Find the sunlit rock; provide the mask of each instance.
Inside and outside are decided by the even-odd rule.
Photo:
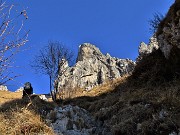
[[[75,87],[82,88],[89,90],[93,88],[93,87],[103,83],[106,81],[121,77],[125,75],[129,74],[133,71],[135,64],[136,63],[129,59],[121,59],[113,57],[112,57],[108,54],[105,55],[101,53],[101,51],[95,46],[89,43],[85,43],[81,45],[80,44],[79,51],[76,63],[73,67],[69,67],[67,61],[64,64],[61,69],[57,80],[55,81],[57,86],[58,86],[58,90],[73,88],[77,88]]]

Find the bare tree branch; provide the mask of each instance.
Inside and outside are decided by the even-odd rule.
[[[25,31],[24,28],[24,21],[22,21],[28,19],[26,11],[24,11],[24,10],[18,13],[16,11],[14,4],[8,4],[5,1],[1,0],[0,3],[0,76],[1,80],[0,81],[0,85],[1,85],[9,81],[10,80],[12,80],[17,77],[17,75],[13,75],[12,76],[13,72],[8,70],[12,67],[12,61],[14,57],[19,51],[20,47],[24,45],[28,40],[27,41],[29,31]],[[20,22],[21,22],[21,24],[17,23]]]
[[[157,30],[161,21],[165,18],[164,17],[162,14],[158,13],[154,13],[153,15],[153,19],[149,20],[150,28],[150,32],[155,33]]]

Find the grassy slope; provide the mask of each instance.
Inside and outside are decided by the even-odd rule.
[[[48,127],[45,122],[44,119],[45,114],[46,114],[55,107],[55,104],[53,103],[43,101],[37,97],[33,97],[30,101],[29,98],[25,99],[21,99],[22,95],[21,91],[17,93],[6,91],[0,91],[0,105],[1,103],[0,110],[0,134],[4,135],[11,134],[19,134],[17,135],[24,134],[42,134],[53,135],[54,133],[51,128]]]
[[[16,92],[4,91],[0,91],[0,104],[1,104],[14,99],[18,99],[22,97],[22,92]]]

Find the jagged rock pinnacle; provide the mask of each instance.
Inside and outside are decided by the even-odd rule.
[[[134,68],[135,64],[132,60],[126,59],[120,59],[112,57],[108,54],[106,55],[102,54],[100,50],[96,46],[89,43],[85,43],[79,46],[79,51],[76,63],[73,67],[67,67],[63,70],[62,68],[63,74],[59,74],[58,79],[56,82],[59,90],[60,89],[66,89],[78,87],[83,88],[89,90],[95,86],[101,84],[106,81],[112,79],[118,78],[123,76],[123,75],[131,73]]]

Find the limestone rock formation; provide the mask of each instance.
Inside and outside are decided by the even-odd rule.
[[[107,129],[100,127],[100,123],[93,118],[90,114],[89,112],[88,112],[84,109],[77,106],[65,105],[65,106],[56,108],[48,114],[46,120],[49,125],[53,128],[54,132],[58,135],[82,135],[101,134],[105,134],[109,135],[110,133],[105,130]]]
[[[171,7],[168,13],[162,22],[160,23],[159,28],[157,32],[157,36],[159,45],[161,50],[164,54],[165,57],[168,58],[172,48],[175,47],[180,49],[180,0],[176,0],[174,4]]]
[[[151,51],[157,50],[159,47],[157,40],[156,35],[153,35],[150,39],[149,44],[146,44],[143,42],[142,41],[139,47],[139,51],[138,49],[139,53],[139,55],[137,59],[137,61],[141,59],[142,59],[143,56],[149,54],[153,52]]]
[[[8,90],[7,86],[1,85],[0,86],[0,91],[8,91]]]
[[[95,86],[101,84],[106,81],[112,79],[113,79],[124,76],[124,75],[129,74],[133,71],[135,64],[136,63],[129,59],[120,59],[113,57],[112,58],[109,54],[103,55],[97,47],[89,43],[84,43],[79,47],[79,51],[76,63],[73,67],[69,67],[67,61],[64,62],[63,68],[61,68],[58,78],[55,82],[58,87],[58,89],[64,89],[73,88],[77,87],[84,88],[87,90],[89,90]]]

